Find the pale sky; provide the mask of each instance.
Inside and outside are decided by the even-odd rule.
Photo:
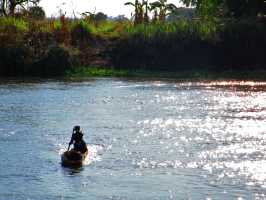
[[[73,11],[75,11],[76,15],[78,15],[86,11],[93,12],[96,10],[96,12],[102,12],[108,15],[109,16],[116,16],[122,14],[127,15],[125,16],[130,17],[130,14],[134,11],[133,7],[129,6],[124,6],[124,3],[128,1],[129,0],[41,0],[40,6],[41,6],[45,9],[47,17],[48,16],[58,16],[60,7],[64,13],[65,12],[66,12],[68,16],[73,16]],[[173,3],[178,6],[182,6],[181,5],[178,0],[169,0],[169,3]],[[132,3],[135,0],[131,0]],[[152,2],[152,0],[149,1]]]

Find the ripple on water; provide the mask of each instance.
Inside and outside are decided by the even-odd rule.
[[[62,82],[52,82],[25,84],[11,84],[7,86],[0,86],[0,125],[1,163],[7,170],[0,170],[0,191],[12,191],[14,199],[24,198],[39,199],[66,199],[75,197],[82,199],[167,199],[265,199],[266,189],[266,135],[266,86],[266,82],[238,82],[234,81],[200,82],[150,81],[103,79],[74,83]],[[89,154],[86,160],[86,167],[78,171],[68,171],[61,168],[59,155],[66,151],[67,143],[59,143],[68,139],[72,124],[80,124],[88,133],[91,145],[88,145]],[[92,145],[98,143],[106,146]],[[18,164],[22,167],[17,171]],[[11,152],[8,147],[13,147]],[[25,193],[31,190],[31,194]]]
[[[204,103],[207,99],[208,103],[203,109],[195,107],[195,112],[189,107],[190,105],[183,104],[180,110],[175,106],[170,104],[180,99],[169,92],[168,96],[154,95],[157,103],[167,102],[166,110],[173,108],[176,116],[163,118],[149,118],[136,122],[139,130],[137,136],[131,143],[135,145],[140,149],[148,146],[149,155],[140,151],[140,156],[131,163],[138,168],[148,168],[152,169],[161,168],[174,168],[201,169],[206,170],[211,174],[221,180],[228,178],[232,180],[244,179],[247,185],[258,185],[264,188],[266,180],[266,167],[265,169],[266,151],[265,120],[266,115],[265,111],[266,103],[265,104],[266,94],[256,90],[255,94],[250,91],[248,95],[242,91],[237,92],[226,89],[219,91],[214,94],[210,98],[202,98]],[[210,87],[223,86],[227,86],[227,83],[201,83],[197,86],[206,86]],[[254,82],[242,83],[233,82],[231,86],[236,87],[240,85],[248,84],[248,87],[254,87]],[[187,118],[185,111],[195,113],[194,117]],[[205,113],[199,117],[197,111]],[[184,84],[182,86],[192,86],[195,84]],[[152,153],[155,149],[156,154]],[[260,86],[265,83],[259,83]],[[200,96],[197,100],[201,100]]]

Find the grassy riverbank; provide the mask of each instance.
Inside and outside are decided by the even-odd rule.
[[[220,71],[206,70],[202,69],[202,70],[195,69],[172,71],[173,72],[167,71],[163,71],[155,70],[157,71],[141,70],[134,70],[116,69],[108,67],[109,68],[95,67],[81,67],[74,70],[68,71],[64,77],[74,79],[78,78],[105,77],[113,77],[136,78],[149,78],[147,79],[156,78],[162,78],[180,80],[245,80],[262,81],[266,81],[266,70],[244,70],[240,72],[237,70],[226,70]]]
[[[107,67],[80,67],[70,70],[68,70],[65,75],[68,78],[78,78],[95,77],[128,77],[133,75],[134,74],[127,70],[118,70],[113,68]]]
[[[56,19],[32,20],[0,17],[0,76],[39,76],[43,77],[50,76],[99,76],[163,76],[169,74],[178,78],[184,78],[211,77],[215,78],[226,77],[236,77],[243,78],[247,77],[262,78],[261,71],[266,70],[266,60],[264,55],[266,51],[266,27],[264,21],[252,20],[230,21],[225,22],[208,20],[188,20],[180,19],[173,22],[154,23],[134,25],[129,21],[117,21],[107,20],[99,22],[89,21],[85,19],[68,19],[64,17]],[[76,66],[100,66],[101,68],[80,68]]]

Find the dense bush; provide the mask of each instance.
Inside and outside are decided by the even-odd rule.
[[[50,76],[63,75],[66,70],[70,69],[72,65],[70,53],[64,47],[55,45],[49,48],[46,54],[35,63],[33,63],[33,74],[36,75]]]
[[[265,55],[266,49],[266,28],[265,23],[260,22],[256,21],[237,21],[228,23],[220,33],[220,42],[221,56],[220,60],[222,65],[226,66],[235,67],[249,67],[247,68],[253,67],[253,68],[257,67],[262,68],[260,67],[266,68],[266,59]]]
[[[176,23],[147,25],[142,24],[134,27],[127,28],[128,33],[126,37],[119,41],[117,45],[111,50],[111,55],[112,61],[117,68],[129,68],[133,69],[140,68],[172,70],[195,68],[205,68],[209,69],[222,70],[226,68],[234,68],[239,67],[239,69],[254,68],[266,68],[266,60],[265,56],[266,48],[266,28],[264,23],[257,21],[230,21],[224,24],[219,25],[212,22],[190,21],[181,21]]]
[[[0,53],[1,57],[0,62],[0,75],[3,76],[15,76],[27,74],[30,71],[29,66],[29,52],[27,48],[22,44],[18,43],[14,45],[2,46],[0,48]]]
[[[1,56],[0,63],[0,75],[3,76],[57,76],[64,75],[65,71],[69,69],[75,65],[78,64],[74,57],[71,56],[71,52],[67,49],[61,46],[52,46],[42,55],[36,58],[31,55],[33,54],[32,49],[22,44],[17,44],[16,46],[12,46],[0,47],[0,52]]]
[[[25,26],[21,26],[22,23],[17,23],[21,21],[15,19],[11,20],[10,19],[4,21],[5,26],[1,26],[0,39],[0,76],[31,76],[35,75],[42,76],[61,75],[68,69],[76,64],[78,64],[75,58],[75,56],[72,52],[71,48],[66,48],[62,45],[58,44],[55,40],[52,32],[43,31],[38,24],[31,23],[29,27]]]
[[[111,50],[112,54],[112,61],[116,67],[123,68],[135,68],[175,70],[192,67],[209,66],[213,66],[213,49],[215,41],[214,37],[211,36],[215,34],[216,28],[204,26],[199,23],[190,23],[186,21],[180,21],[177,23],[170,23],[146,25],[142,24],[135,27],[129,27],[127,36],[123,39],[119,41],[117,45]]]
[[[93,38],[93,34],[97,33],[96,32],[95,27],[85,21],[81,20],[83,21],[74,22],[74,23],[71,28],[71,44],[75,46],[87,46],[92,39]]]
[[[29,75],[48,76],[63,75],[68,69],[79,66],[98,65],[108,64],[116,68],[132,69],[169,70],[173,71],[187,69],[195,69],[204,68],[216,70],[223,70],[226,68],[233,68],[239,70],[247,68],[253,68],[255,69],[266,68],[266,58],[264,55],[266,51],[266,28],[265,23],[254,20],[252,21],[226,21],[219,23],[211,21],[190,20],[180,20],[169,23],[160,23],[140,24],[135,26],[128,21],[116,22],[118,21],[105,20],[98,23],[91,23],[86,20],[78,20],[68,19],[63,16],[58,19],[32,20],[0,17],[0,76],[22,76]]]

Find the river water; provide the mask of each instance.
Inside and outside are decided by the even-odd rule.
[[[151,80],[147,81],[118,79],[91,79],[87,80],[70,82],[49,80],[43,81],[1,81],[0,89],[0,200],[13,200],[28,199],[37,200],[50,199],[113,199],[117,200],[128,199],[204,199],[208,200],[217,199],[266,199],[266,82],[185,82],[165,80]],[[61,167],[60,155],[67,147],[73,126],[80,124],[85,133],[85,139],[89,146],[90,153],[83,168],[75,170]]]

